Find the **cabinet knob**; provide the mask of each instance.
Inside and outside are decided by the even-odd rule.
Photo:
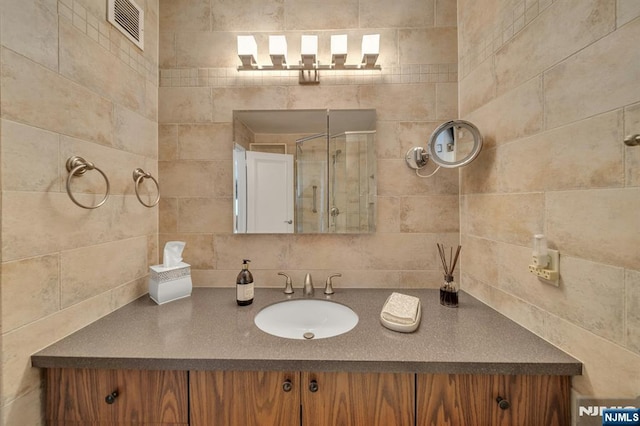
[[[292,389],[292,384],[291,380],[288,379],[284,381],[282,387],[284,392],[290,392]]]
[[[318,391],[318,384],[316,380],[312,380],[309,384],[309,390],[314,393]]]
[[[105,402],[108,404],[113,404],[118,396],[118,392],[116,391],[113,392],[105,397]]]
[[[506,410],[511,407],[509,401],[499,396],[496,399],[497,404],[498,402],[498,407],[503,410]]]

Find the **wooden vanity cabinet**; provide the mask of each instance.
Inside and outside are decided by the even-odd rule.
[[[138,425],[171,426],[189,424],[188,403],[187,371],[110,370],[53,368],[46,370],[47,395],[46,402],[46,413],[47,423],[52,426],[95,425],[105,426]]]
[[[475,426],[480,425],[503,426],[563,426],[571,424],[570,388],[571,376],[491,375],[475,375],[417,374],[416,386],[417,396],[417,426]]]
[[[415,374],[325,372],[319,373],[299,372],[191,371],[190,376],[191,426],[270,426],[274,425],[285,426],[376,426],[413,425],[415,420]]]

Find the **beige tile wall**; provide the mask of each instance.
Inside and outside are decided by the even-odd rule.
[[[344,276],[335,282],[337,287],[438,287],[441,277],[434,243],[457,244],[459,236],[458,173],[447,169],[430,179],[419,179],[405,164],[404,155],[411,146],[424,146],[430,133],[441,121],[457,117],[457,34],[455,18],[455,0],[398,0],[391,5],[385,0],[309,1],[283,1],[235,3],[220,1],[184,1],[160,0],[160,127],[159,170],[165,189],[160,216],[160,243],[174,239],[186,239],[185,259],[192,264],[195,286],[233,286],[243,258],[252,258],[252,269],[258,286],[278,286],[283,284],[276,273],[283,270],[292,275],[295,287],[301,287],[304,274],[310,271],[320,284],[330,272],[341,272]],[[231,121],[233,109],[308,109],[312,108],[373,108],[377,109],[378,213],[377,233],[369,235],[232,235]],[[237,72],[236,35],[255,34],[259,46],[258,61],[269,64],[268,34],[287,34],[290,59],[298,60],[301,33],[318,34],[320,61],[330,58],[330,34],[346,33],[349,38],[348,63],[358,63],[362,34],[381,33],[380,71],[322,73],[320,86],[299,86],[296,73]]]
[[[639,167],[640,149],[623,145],[624,135],[640,132],[640,91],[637,77],[640,72],[640,50],[630,47],[640,36],[640,11],[636,2],[624,0],[519,0],[460,0],[459,4],[460,80],[461,117],[474,121],[485,135],[487,144],[477,161],[461,171],[461,240],[467,249],[462,259],[462,286],[485,302],[584,362],[584,374],[572,383],[577,394],[601,397],[634,397],[640,394],[639,302],[640,250],[640,204]],[[547,286],[527,272],[533,233],[546,232],[551,247],[560,250],[560,287]]]
[[[139,166],[157,176],[158,140],[158,4],[155,0],[138,1],[145,9],[145,51],[140,51],[106,21],[106,0],[6,0],[0,7],[0,104],[2,116],[0,121],[1,241],[2,376],[0,425],[37,425],[43,422],[41,371],[30,367],[31,354],[129,302],[147,291],[146,277],[149,264],[157,261],[158,208],[148,209],[140,204],[134,194],[132,171]],[[80,155],[93,162],[107,174],[111,183],[111,196],[104,206],[94,210],[84,210],[74,205],[65,192],[67,173],[64,162],[70,155]],[[95,170],[71,181],[77,200],[91,205],[101,199],[106,184]]]

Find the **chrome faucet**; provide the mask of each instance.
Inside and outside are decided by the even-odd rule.
[[[314,289],[311,275],[307,272],[304,282],[303,292],[304,296],[313,296],[314,294]]]

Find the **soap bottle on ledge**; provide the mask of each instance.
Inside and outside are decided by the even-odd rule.
[[[241,306],[249,305],[253,302],[254,294],[254,284],[253,277],[251,273],[248,268],[249,259],[244,259],[242,269],[237,277],[236,284],[236,296],[237,304]]]

